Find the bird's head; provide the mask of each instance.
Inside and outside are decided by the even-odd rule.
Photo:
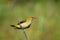
[[[36,19],[36,17],[32,16],[29,17],[32,19]]]
[[[32,16],[31,16],[27,18],[27,20],[31,20],[36,19],[36,17]]]

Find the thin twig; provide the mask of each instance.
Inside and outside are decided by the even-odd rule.
[[[26,40],[28,40],[27,34],[26,33],[24,29],[22,29],[23,32]],[[12,0],[14,1],[11,7],[11,9],[12,11],[15,6],[16,0]],[[21,22],[19,20],[16,21]]]
[[[24,29],[22,29],[23,32],[26,40],[28,40],[27,34],[26,33]],[[17,0],[14,0],[12,7],[12,10],[14,8],[16,1]],[[17,18],[17,22],[21,22],[18,20]]]
[[[24,29],[22,29],[23,32],[26,40],[28,40],[27,34],[26,33]]]
[[[24,29],[22,29],[24,36],[25,36],[25,40],[28,40],[28,37]],[[17,21],[19,22],[18,18]]]

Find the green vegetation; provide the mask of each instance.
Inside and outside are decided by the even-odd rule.
[[[31,16],[35,16],[37,19],[34,20],[30,28],[25,30],[29,39],[30,40],[60,40],[60,1],[58,0],[48,0],[50,1],[44,0],[46,1],[42,0],[35,0],[31,1],[31,0],[30,1],[28,0],[24,1],[24,0],[17,1],[13,0],[0,0],[0,40],[25,40],[25,38],[23,32],[20,30],[16,30],[9,25],[14,24],[18,23],[17,22],[16,18],[17,19],[20,20],[20,21],[26,18],[27,17]]]

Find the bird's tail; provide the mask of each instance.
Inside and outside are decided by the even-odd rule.
[[[11,27],[15,27],[15,25],[10,25]]]

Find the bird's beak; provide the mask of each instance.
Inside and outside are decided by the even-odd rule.
[[[32,16],[33,19],[36,19],[36,17]]]

